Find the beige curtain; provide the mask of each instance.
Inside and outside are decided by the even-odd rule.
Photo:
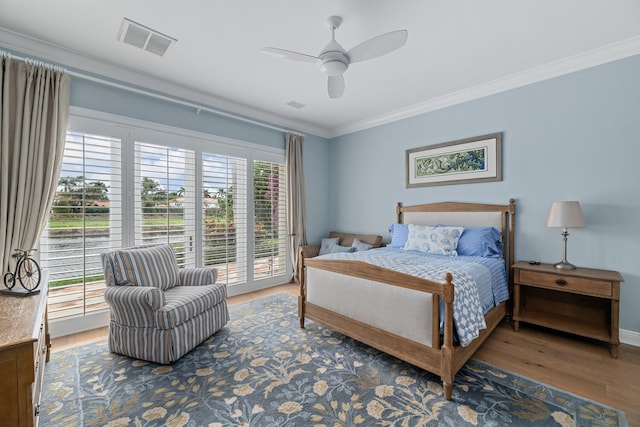
[[[37,62],[12,60],[8,55],[0,53],[1,66],[0,75],[0,166],[0,274],[14,268],[13,252],[15,248],[29,249],[35,247],[47,220],[55,194],[61,165],[69,112],[70,78],[64,70]]]
[[[298,261],[298,251],[300,246],[306,245],[306,204],[305,187],[303,165],[303,146],[304,136],[287,133],[285,134],[286,146],[287,199],[287,223],[290,235],[289,243],[290,255],[293,268],[293,274],[290,281],[299,282]]]

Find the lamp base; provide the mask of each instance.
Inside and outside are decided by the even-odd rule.
[[[563,269],[572,270],[576,269],[576,266],[570,263],[565,260],[562,261],[555,264],[554,263],[554,267],[558,269]]]

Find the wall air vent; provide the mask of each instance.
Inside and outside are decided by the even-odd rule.
[[[157,55],[163,57],[167,51],[177,40],[145,26],[123,17],[123,21],[117,39],[119,41],[139,48]]]

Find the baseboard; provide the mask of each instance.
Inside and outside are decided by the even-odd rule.
[[[51,338],[56,338],[108,326],[109,322],[109,311],[104,311],[84,316],[50,320],[49,323],[49,329]]]
[[[638,347],[640,347],[640,332],[619,329],[619,335],[621,343],[622,343]]]

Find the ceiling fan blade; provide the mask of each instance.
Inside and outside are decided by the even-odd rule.
[[[264,47],[259,50],[259,52],[269,55],[281,58],[304,62],[315,62],[319,60],[319,58],[314,56],[287,50],[278,48],[270,47]]]
[[[403,46],[408,38],[408,30],[398,30],[381,35],[360,43],[348,51],[347,54],[351,63],[358,62],[378,57],[391,52]]]
[[[337,76],[328,76],[328,93],[330,98],[334,99],[339,98],[343,95],[345,87],[344,78],[342,74]]]

